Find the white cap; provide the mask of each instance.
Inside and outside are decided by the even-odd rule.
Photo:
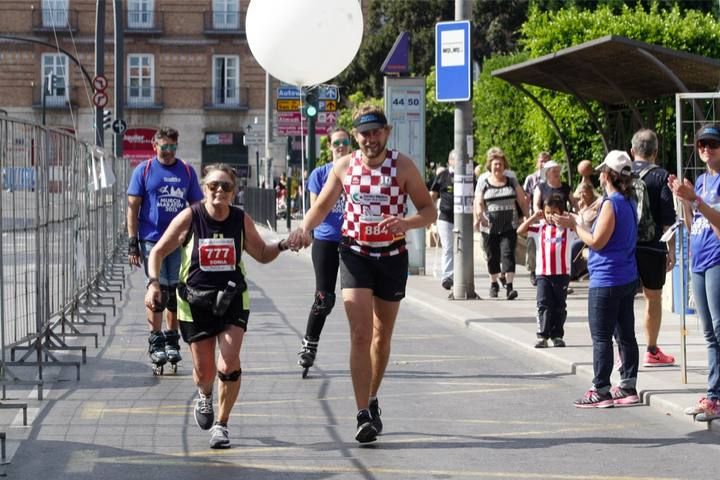
[[[632,176],[632,161],[626,152],[621,150],[611,150],[606,156],[604,160],[595,170],[601,170],[603,166],[605,166],[621,175],[628,176]]]

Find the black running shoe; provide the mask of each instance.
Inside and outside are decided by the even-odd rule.
[[[369,443],[375,441],[377,436],[377,430],[373,424],[373,420],[371,414],[366,408],[358,412],[357,417],[357,430],[355,438],[359,443]]]
[[[382,433],[383,428],[383,424],[380,417],[381,415],[381,411],[377,398],[370,403],[368,408],[372,417],[372,422],[376,430],[378,435]]]
[[[490,297],[492,298],[496,298],[498,297],[499,289],[499,285],[496,283],[491,283],[489,294]]]

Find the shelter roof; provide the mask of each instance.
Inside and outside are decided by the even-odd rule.
[[[511,66],[493,71],[492,75],[514,84],[527,84],[563,92],[607,104],[626,104],[633,101],[660,97],[685,91],[694,92],[716,91],[720,85],[720,61],[715,59],[616,36],[609,35]]]

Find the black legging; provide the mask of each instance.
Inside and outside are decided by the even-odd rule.
[[[339,242],[314,239],[312,244],[311,255],[315,273],[316,287],[315,299],[319,291],[325,294],[329,293],[334,295],[336,286],[339,267]],[[308,320],[306,331],[306,336],[310,338],[319,339],[321,333],[328,313],[318,314],[313,313],[314,309],[312,307]]]
[[[515,252],[517,240],[517,234],[515,230],[509,230],[499,234],[482,233],[483,245],[487,258],[488,272],[492,275],[502,272],[507,273],[514,273],[516,264],[515,259]]]

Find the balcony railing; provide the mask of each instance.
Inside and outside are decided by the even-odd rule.
[[[33,14],[32,23],[33,31],[37,33],[56,31],[58,34],[65,33],[76,33],[78,30],[78,13],[76,10],[62,9],[34,9]]]
[[[55,89],[55,94],[47,94],[45,98],[45,103],[46,109],[63,109],[69,106],[76,107],[78,103],[79,87],[75,86],[73,87]],[[33,108],[42,108],[43,96],[42,97],[43,89],[42,85],[36,85],[33,89]]]
[[[204,28],[203,33],[207,35],[245,35],[245,12],[204,11]]]
[[[248,87],[238,87],[236,88],[208,88],[204,89],[204,108],[210,110],[248,110],[249,106]]]
[[[126,90],[126,95],[125,104],[127,109],[160,109],[164,108],[163,97],[163,89],[160,87],[137,87],[129,86]]]
[[[161,34],[164,29],[164,19],[162,11],[152,10],[126,10],[125,27],[125,32],[129,34]]]

